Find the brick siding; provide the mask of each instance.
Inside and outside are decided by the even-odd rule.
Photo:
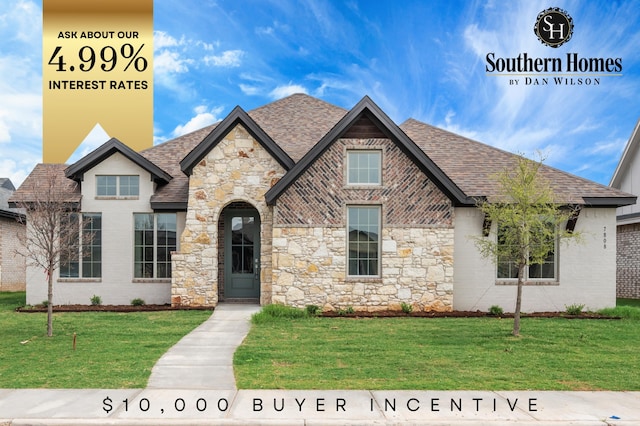
[[[450,201],[390,139],[350,139],[342,138],[333,143],[322,156],[281,195],[277,203],[277,213],[275,224],[280,225],[325,225],[344,226],[344,204],[362,202],[383,204],[383,225],[440,226],[451,227],[453,223],[453,207]],[[371,188],[355,188],[344,185],[346,172],[345,165],[346,151],[350,148],[368,148],[382,148],[382,186]]]
[[[617,249],[616,258],[617,262],[616,285],[617,290],[616,295],[620,298],[631,298],[640,299],[640,224],[629,224],[617,226]]]
[[[25,227],[13,219],[0,218],[0,291],[24,291],[26,279],[25,264],[25,258],[15,253],[20,247],[19,233],[25,233]]]

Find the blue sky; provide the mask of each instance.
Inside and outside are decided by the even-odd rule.
[[[439,1],[308,0],[304,1],[154,0],[154,140],[158,143],[223,119],[237,104],[247,111],[296,92],[303,92],[349,109],[367,94],[398,124],[411,117],[512,152],[522,152],[532,157],[537,149],[546,154],[547,164],[607,185],[640,113],[640,8],[637,1]],[[41,158],[42,130],[42,1],[4,0],[0,6],[0,132],[0,177],[9,177],[18,185]],[[622,77],[602,77],[599,86],[511,86],[508,78],[485,73],[485,55],[491,51],[502,57],[513,57],[523,52],[535,57],[563,57],[571,51],[583,57],[623,58]],[[572,40],[555,50],[541,44],[532,32],[537,13],[551,6],[563,7],[572,17],[575,25]],[[98,146],[108,135],[96,132],[87,138],[78,155]]]

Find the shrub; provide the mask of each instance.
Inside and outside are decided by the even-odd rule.
[[[134,306],[141,306],[145,305],[145,301],[143,299],[139,298],[134,298],[136,299],[131,300],[131,305]]]
[[[354,308],[352,306],[348,306],[345,308],[341,308],[336,311],[337,315],[342,316],[344,316],[348,314],[354,314],[355,312]]]
[[[307,305],[305,308],[306,313],[310,316],[317,316],[320,311],[320,307],[316,305]]]
[[[102,305],[102,300],[100,296],[94,295],[90,298],[91,305],[94,306],[98,306]]]
[[[573,305],[565,306],[566,310],[566,313],[569,315],[578,316],[576,315],[581,315],[585,306],[584,304],[571,304]]]
[[[401,305],[402,312],[406,313],[404,314],[409,314],[413,311],[413,307],[412,305],[405,302],[402,302]]]
[[[502,316],[503,314],[503,310],[500,306],[496,305],[494,305],[489,308],[489,314],[493,316]]]
[[[260,324],[274,321],[280,319],[297,319],[306,318],[309,316],[306,310],[279,304],[271,304],[263,307],[261,311],[252,316],[252,322],[256,324]]]
[[[45,300],[43,301],[42,301],[41,305],[46,308],[46,306],[47,308],[49,303],[48,300]]]

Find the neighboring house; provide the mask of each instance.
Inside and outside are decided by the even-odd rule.
[[[26,282],[25,275],[25,258],[15,252],[19,247],[20,238],[25,234],[25,216],[21,210],[9,207],[8,200],[15,190],[14,186],[10,179],[6,178],[0,178],[0,291],[24,291]]]
[[[633,298],[640,299],[640,205],[634,204],[618,208],[617,213],[617,297],[624,298]],[[638,148],[640,144],[640,120],[639,120],[627,144],[610,183],[610,186],[632,194],[640,194],[640,152]]]
[[[55,278],[55,303],[88,303],[91,295],[100,295],[105,303],[127,304],[135,297],[150,303],[171,303],[175,306],[214,306],[223,301],[254,301],[262,304],[279,303],[301,307],[314,304],[326,310],[348,308],[371,311],[400,308],[403,301],[418,310],[486,310],[494,304],[511,311],[515,304],[515,277],[482,257],[468,236],[486,234],[494,239],[497,225],[489,223],[475,206],[477,197],[494,198],[498,189],[493,174],[516,164],[514,155],[411,119],[398,126],[367,96],[348,111],[307,95],[296,94],[248,112],[237,106],[222,122],[137,153],[114,138],[73,165],[49,165],[80,184],[78,192],[68,196],[80,207],[78,221],[91,216],[91,231],[98,235],[79,262],[65,263]],[[592,309],[615,305],[615,240],[616,208],[636,202],[634,196],[545,166],[542,174],[552,182],[561,203],[581,207],[580,214],[566,226],[585,232],[584,244],[559,245],[544,268],[531,268],[523,296],[524,311],[559,311],[569,304],[581,303]],[[36,303],[47,298],[42,272],[30,270],[28,278],[28,303]],[[44,164],[33,171],[23,185],[41,178]],[[20,188],[14,199],[29,199]]]

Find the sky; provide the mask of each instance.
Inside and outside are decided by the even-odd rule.
[[[366,94],[399,125],[410,117],[511,152],[535,158],[539,150],[549,165],[607,185],[640,115],[640,3],[636,0],[543,1],[517,0],[451,1],[292,0],[154,0],[154,144],[166,141],[223,119],[237,104],[247,111],[295,93],[305,93],[350,110]],[[0,9],[0,177],[10,177],[17,187],[42,157],[42,0],[1,0]],[[524,52],[533,57],[565,57],[570,52],[586,58],[623,58],[621,75],[600,77],[600,85],[541,85],[509,84],[514,77],[486,73],[486,54],[494,51],[496,57],[515,57]],[[554,49],[540,43],[532,30],[538,13],[554,5],[563,9],[574,19],[574,34],[566,44]],[[69,161],[73,162],[110,137],[96,128]]]

